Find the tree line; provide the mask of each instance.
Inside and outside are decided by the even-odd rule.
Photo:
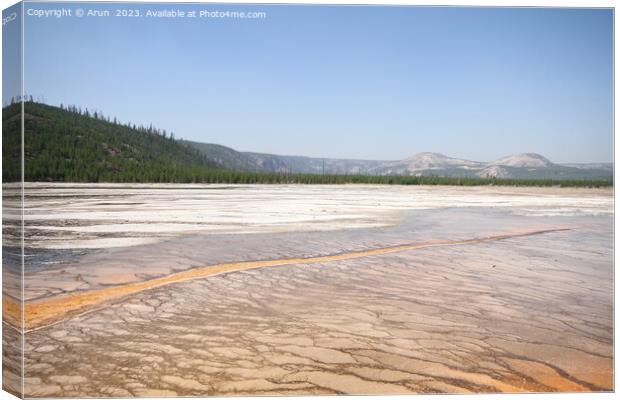
[[[24,167],[24,180],[30,181],[158,183],[221,183],[244,184],[377,184],[400,185],[443,185],[474,186],[479,185],[605,187],[614,185],[612,180],[514,179],[426,176],[334,175],[323,174],[244,172],[223,169],[192,147],[175,139],[173,134],[154,127],[119,122],[115,117],[104,116],[103,112],[79,108],[75,105],[55,107],[29,100],[25,102]],[[15,103],[3,108],[3,182],[21,181],[21,103]]]

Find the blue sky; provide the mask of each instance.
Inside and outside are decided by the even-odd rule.
[[[597,9],[366,7],[312,6],[137,5],[124,8],[151,9],[265,11],[267,19],[195,19],[95,17],[49,18],[25,17],[25,91],[52,104],[73,104],[101,110],[122,120],[155,125],[186,139],[223,144],[239,150],[325,157],[380,159],[401,159],[421,151],[432,151],[485,162],[515,152],[538,152],[557,162],[609,162],[613,159],[612,58],[612,10]],[[120,4],[71,4],[67,8],[118,9]],[[61,8],[62,4],[26,3],[26,9]]]

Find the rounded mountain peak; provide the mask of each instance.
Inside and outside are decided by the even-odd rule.
[[[553,164],[550,160],[539,154],[535,153],[520,153],[503,157],[493,162],[494,165],[498,165],[514,167],[527,168],[539,168],[552,166]]]

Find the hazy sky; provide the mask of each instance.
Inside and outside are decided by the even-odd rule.
[[[226,145],[239,150],[326,157],[381,159],[401,159],[419,151],[433,151],[486,162],[514,152],[538,152],[557,162],[607,162],[613,159],[612,58],[612,11],[608,9],[473,8],[175,5],[167,9],[265,11],[267,19],[224,19],[88,17],[44,18],[25,16],[25,90],[51,104],[73,104],[96,109],[125,121],[143,123],[174,131],[177,137]],[[75,11],[76,7],[117,10],[121,4],[64,5]],[[61,9],[62,4],[28,3],[26,9]],[[165,5],[138,5],[124,7],[160,11]]]

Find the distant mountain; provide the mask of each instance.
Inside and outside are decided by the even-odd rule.
[[[493,162],[492,165],[507,166],[519,168],[541,168],[550,167],[554,164],[546,158],[538,154],[534,153],[521,153],[506,156],[499,159]]]
[[[209,159],[211,162],[224,169],[236,171],[249,171],[253,172],[261,169],[253,158],[243,153],[228,147],[216,144],[208,143],[202,143],[184,140],[179,140],[179,142],[187,147],[195,149]]]
[[[240,152],[228,147],[210,143],[202,143],[184,140],[180,140],[180,142],[197,150],[207,158],[222,168],[238,171],[251,172],[265,172],[289,174],[296,173],[323,174],[321,173],[351,175],[356,174],[371,174],[387,161],[320,158],[316,158],[301,156],[286,156],[262,153],[248,152]]]
[[[563,163],[562,166],[571,167],[581,169],[598,169],[611,171],[613,172],[614,167],[614,163],[568,163],[570,164]]]
[[[440,153],[422,152],[423,153],[418,153],[404,160],[407,164],[410,170],[431,169],[437,168],[456,167],[466,166],[473,167],[478,167],[484,163],[449,157]]]
[[[345,159],[321,158],[316,158],[301,156],[283,156],[270,154],[254,153],[244,153],[255,161],[258,168],[267,172],[292,173],[330,174],[347,175],[361,175],[372,174],[386,161]]]
[[[511,176],[510,172],[504,167],[496,165],[492,165],[487,167],[486,167],[478,172],[477,171],[477,175],[482,178],[510,178]]]
[[[467,171],[482,168],[483,163],[455,158],[449,157],[439,153],[423,152],[414,155],[401,161],[386,162],[375,170],[375,172],[384,175],[433,175],[460,176],[467,173]],[[462,171],[449,171],[455,169],[461,169]]]
[[[240,152],[223,146],[185,141],[185,143],[200,151],[207,158],[222,167],[241,171],[287,173],[355,175],[437,176],[471,178],[512,178],[535,179],[610,179],[613,175],[613,165],[601,164],[583,165],[579,164],[567,165],[555,164],[540,154],[532,153],[524,153],[509,155],[491,162],[481,162],[449,157],[440,153],[422,152],[402,160],[395,161],[342,159],[279,155],[249,152]]]

